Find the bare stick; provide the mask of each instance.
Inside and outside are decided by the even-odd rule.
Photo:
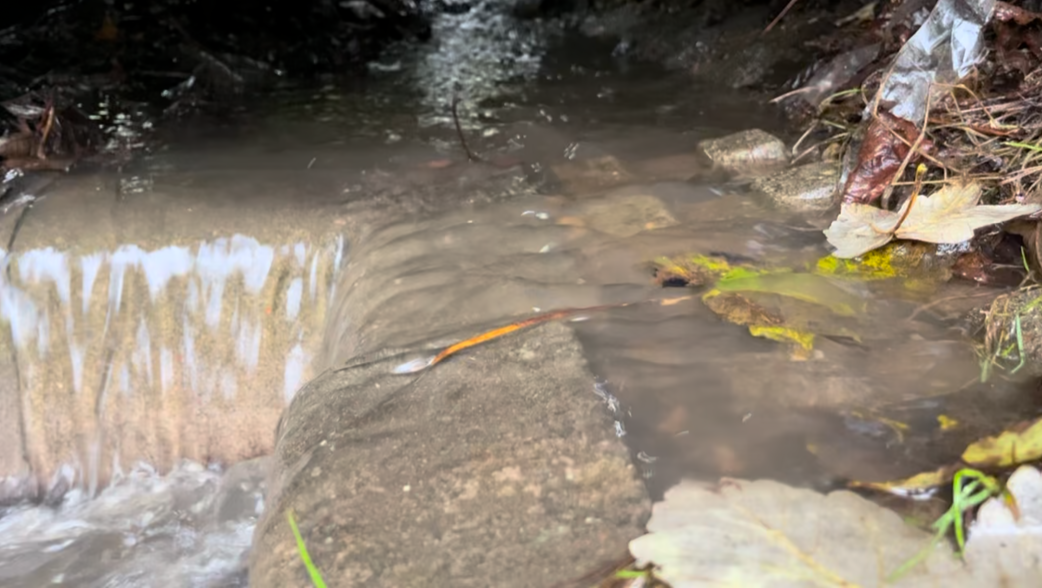
[[[779,13],[777,17],[765,28],[762,33],[764,35],[774,28],[789,11],[796,4],[797,0],[790,0],[783,10]]]
[[[912,157],[919,152],[919,148],[926,134],[930,115],[932,94],[932,88],[928,90],[922,129],[920,133],[913,143],[909,146],[909,150],[888,187],[884,191],[882,195],[882,204],[883,208],[887,208],[887,204],[894,188],[893,182],[899,180],[903,175],[906,168]],[[886,127],[897,137],[903,140],[900,134],[893,130]],[[946,167],[941,165],[942,168]]]
[[[915,184],[904,211],[891,231],[891,235],[896,236],[897,232],[909,215],[920,193],[922,185],[922,179],[927,170],[926,166],[920,163],[916,169]]]
[[[458,104],[460,100],[458,96],[454,96],[451,106],[451,111],[452,117],[457,134],[461,144],[466,154],[469,161],[474,162],[482,162],[484,160],[472,152],[467,142],[460,123],[458,113]]]
[[[41,138],[39,141],[37,146],[36,157],[41,160],[47,159],[47,155],[45,149],[46,143],[50,135],[55,116],[54,108],[53,104],[47,108],[45,122]]]

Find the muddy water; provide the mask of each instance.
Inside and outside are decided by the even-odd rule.
[[[600,396],[655,496],[682,476],[768,476],[821,487],[843,478],[899,475],[936,462],[927,445],[900,445],[872,413],[890,405],[909,421],[931,422],[954,406],[943,399],[954,393],[967,414],[982,414],[974,400],[988,394],[989,406],[1023,409],[1026,402],[1014,385],[980,386],[973,349],[950,327],[956,303],[921,309],[926,300],[862,295],[868,309],[857,339],[823,339],[810,360],[794,361],[789,349],[722,322],[695,300],[660,302],[688,293],[654,287],[646,261],[660,254],[712,251],[794,265],[824,254],[819,232],[805,219],[787,215],[717,184],[683,181],[701,171],[690,152],[699,139],[752,125],[770,128],[779,121],[752,102],[642,68],[625,72],[608,59],[552,71],[495,109],[466,103],[479,152],[509,155],[520,164],[467,164],[447,128],[427,126],[444,94],[426,94],[423,121],[376,109],[360,131],[359,111],[335,106],[372,104],[374,99],[326,89],[301,92],[293,102],[314,108],[267,119],[244,135],[186,142],[122,175],[85,173],[61,180],[26,216],[0,275],[0,311],[11,336],[3,341],[0,460],[7,496],[34,496],[46,505],[15,504],[0,519],[0,579],[5,586],[229,586],[244,583],[242,566],[254,524],[263,509],[263,462],[244,461],[271,452],[278,417],[302,382],[379,341],[383,348],[412,349],[555,309],[648,301],[582,315],[573,328],[599,381],[588,392]],[[381,310],[364,324],[350,320],[364,311],[342,306],[348,290]],[[357,249],[375,261],[343,270]],[[307,120],[318,109],[329,109],[321,126]],[[955,289],[936,298],[980,295]]]

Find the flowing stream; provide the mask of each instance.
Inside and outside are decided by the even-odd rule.
[[[460,327],[490,315],[504,324],[542,311],[669,298],[687,293],[655,287],[647,263],[657,255],[714,251],[799,265],[825,253],[818,226],[721,185],[698,181],[697,141],[744,128],[781,129],[782,120],[756,101],[613,55],[611,44],[562,44],[555,30],[516,28],[492,4],[479,3],[469,14],[442,16],[433,47],[404,47],[374,67],[375,82],[364,94],[336,88],[286,88],[259,107],[253,127],[231,133],[189,132],[124,174],[83,172],[59,179],[26,215],[11,251],[0,251],[0,317],[6,334],[0,346],[0,497],[36,496],[36,502],[9,499],[0,514],[0,583],[4,586],[243,586],[253,526],[264,507],[265,465],[280,415],[302,383],[352,352],[328,347],[333,334],[355,329],[338,306],[345,289],[367,287],[380,297],[426,287],[430,295],[374,328],[403,345],[441,335],[416,331],[412,317],[435,314]],[[979,385],[973,348],[951,327],[961,307],[943,304],[921,313],[923,300],[869,298],[873,324],[854,346],[841,338],[822,341],[811,361],[794,361],[783,347],[718,319],[697,301],[616,306],[573,323],[598,383],[589,393],[602,396],[654,497],[683,476],[768,476],[821,488],[842,477],[904,474],[933,463],[929,451],[894,450],[883,427],[851,410],[899,403],[926,422],[951,407],[944,395],[961,391],[958,402],[974,407],[982,391],[992,395],[986,419],[1030,402],[1017,385]],[[386,281],[376,264],[356,283],[344,277],[355,248],[375,226],[440,251],[438,276],[421,268]],[[462,93],[461,113],[475,150],[519,163],[465,163],[446,110],[458,90]],[[475,299],[462,275],[480,265],[504,273],[503,288]],[[955,284],[939,297],[981,294]],[[14,212],[0,219],[6,240],[17,219]],[[488,303],[464,308],[453,302],[464,298]],[[505,245],[538,255],[518,258]],[[473,231],[447,230],[471,222]]]

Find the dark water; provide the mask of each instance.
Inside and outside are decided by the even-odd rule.
[[[364,87],[285,88],[270,95],[243,129],[178,129],[169,149],[122,173],[69,177],[31,214],[6,262],[19,269],[5,288],[3,311],[20,361],[22,412],[45,415],[32,439],[48,447],[37,459],[56,473],[44,483],[55,504],[11,507],[0,517],[0,583],[6,586],[230,586],[242,582],[242,560],[263,501],[263,471],[251,461],[229,468],[218,466],[269,452],[274,423],[299,384],[324,366],[323,333],[352,328],[336,321],[337,274],[369,223],[407,227],[428,222],[431,243],[441,238],[433,218],[472,211],[491,223],[532,222],[529,247],[546,252],[546,267],[567,267],[552,280],[531,283],[524,296],[494,301],[506,324],[524,313],[625,302],[653,301],[597,312],[575,325],[605,401],[655,497],[682,477],[770,477],[822,488],[847,480],[901,476],[944,462],[969,437],[1035,407],[1021,384],[1001,380],[981,385],[974,349],[953,326],[962,311],[987,300],[979,289],[953,284],[931,298],[952,300],[923,309],[928,300],[857,293],[869,307],[857,340],[821,338],[811,357],[795,360],[786,346],[753,337],[709,312],[696,298],[667,305],[654,301],[690,293],[654,286],[648,261],[659,255],[714,251],[796,265],[826,253],[816,226],[704,179],[693,152],[698,140],[750,127],[779,130],[783,121],[753,96],[728,93],[680,74],[612,57],[610,44],[561,44],[554,31],[521,29],[506,39],[502,23],[447,16],[437,48],[392,53]],[[426,307],[402,309],[402,324],[387,325],[406,343],[438,335],[410,331],[409,313],[446,312],[467,326],[468,312],[451,304],[463,294],[449,281]],[[458,91],[470,146],[492,163],[467,163],[450,123],[449,105]],[[74,387],[77,402],[48,406],[47,389]],[[936,426],[942,413],[965,423],[964,432],[943,433]],[[495,231],[474,231],[473,248],[489,247],[500,235]],[[913,424],[901,440],[882,417]],[[463,28],[470,44],[447,32]],[[446,261],[467,269],[468,258]],[[169,398],[195,398],[194,407]]]

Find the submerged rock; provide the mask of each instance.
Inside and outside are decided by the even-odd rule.
[[[653,230],[674,226],[679,223],[660,199],[652,195],[643,193],[631,194],[620,193],[592,201],[582,206],[579,214],[586,219],[587,226],[613,236],[626,238],[646,230]]]
[[[789,160],[788,150],[780,139],[760,129],[751,129],[722,137],[701,141],[699,147],[718,169],[745,176],[754,176],[769,172],[787,164]]]
[[[798,212],[809,213],[825,212],[831,209],[837,202],[840,171],[837,165],[829,162],[819,162],[791,168],[772,175],[754,180],[752,186],[753,190],[763,195],[776,205]]]
[[[571,194],[586,194],[617,186],[633,181],[634,177],[623,165],[619,160],[611,156],[605,156],[596,158],[573,161],[551,166],[552,171],[561,185],[563,192]]]

